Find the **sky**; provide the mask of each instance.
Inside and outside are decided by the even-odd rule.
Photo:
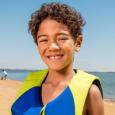
[[[115,8],[115,0],[0,0],[0,68],[19,69],[39,69],[46,68],[46,65],[42,62],[39,54],[38,53],[37,48],[34,42],[30,33],[28,33],[28,22],[30,19],[31,14],[35,11],[40,8],[41,4],[47,2],[60,2],[65,3],[71,6],[80,12],[84,18],[86,22],[86,24],[83,29],[83,43],[80,52],[75,55],[74,68],[76,68],[89,71],[115,71],[115,12],[114,14]]]

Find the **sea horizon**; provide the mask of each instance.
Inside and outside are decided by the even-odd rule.
[[[115,101],[115,90],[114,92],[115,86],[115,72],[105,72],[91,71],[85,71],[93,75],[95,75],[99,77],[100,79],[100,80],[102,87],[104,96],[104,100],[106,100]],[[36,69],[4,69],[6,70],[8,74],[7,79],[22,81],[23,82],[26,77],[27,77],[29,73],[35,71],[40,71]],[[0,69],[0,77],[1,76],[3,76],[3,71],[1,71],[3,69]]]

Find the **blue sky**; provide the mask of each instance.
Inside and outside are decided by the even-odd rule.
[[[66,3],[78,10],[79,10],[86,21],[86,24],[83,31],[83,36],[84,38],[81,50],[80,51],[75,57],[74,67],[85,70],[92,71],[115,71],[115,17],[115,12],[114,14],[115,9],[114,4],[115,6],[115,1],[113,0],[94,0],[96,1],[90,0],[60,0],[61,3],[62,2]],[[29,33],[28,32],[28,21],[30,18],[31,13],[38,9],[42,3],[47,2],[55,1],[59,1],[59,0],[1,0],[0,3],[0,68],[21,69],[37,69],[46,68],[45,64],[42,62],[32,38],[31,34]]]

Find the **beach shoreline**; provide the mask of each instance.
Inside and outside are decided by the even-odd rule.
[[[22,83],[21,81],[6,79],[8,80],[0,80],[0,114],[3,115],[9,115],[9,112],[8,112],[10,109],[14,99],[18,92]],[[104,99],[104,105],[105,115],[114,115],[115,113],[115,100],[108,99]]]

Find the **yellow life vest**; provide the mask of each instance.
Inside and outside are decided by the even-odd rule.
[[[77,70],[77,72],[70,82],[69,83],[67,87],[63,92],[58,98],[54,99],[54,101],[49,103],[45,105],[42,105],[42,102],[39,100],[41,99],[40,95],[42,94],[36,94],[36,90],[37,91],[40,93],[39,89],[40,89],[44,79],[47,76],[48,70],[40,70],[42,71],[35,72],[31,72],[24,82],[19,93],[16,98],[16,100],[13,105],[11,109],[11,114],[13,115],[17,114],[16,115],[20,114],[29,115],[29,112],[35,111],[39,113],[36,114],[45,115],[64,115],[66,112],[66,115],[82,115],[85,102],[88,92],[90,88],[93,83],[97,85],[99,88],[102,93],[102,91],[100,84],[99,79],[99,78],[93,75],[87,73],[80,70]],[[63,109],[62,110],[58,108],[62,105]],[[27,102],[32,100],[32,102],[29,102],[29,104],[27,104]],[[59,103],[60,101],[61,99],[61,103]],[[67,108],[69,109],[71,110],[67,110]],[[36,100],[33,99],[35,98]],[[31,97],[32,95],[32,99]],[[39,97],[40,99],[38,99]],[[41,104],[38,104],[39,103]],[[30,107],[29,105],[30,104]],[[71,105],[68,105],[69,104]],[[64,104],[64,107],[63,106]],[[27,106],[29,107],[26,107]]]

